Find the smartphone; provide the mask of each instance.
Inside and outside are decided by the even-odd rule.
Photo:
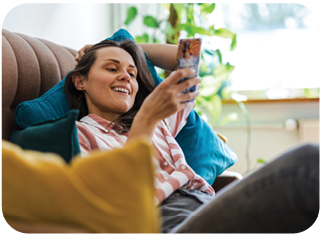
[[[195,74],[191,76],[182,78],[179,82],[181,82],[187,79],[198,76],[200,58],[201,44],[201,38],[193,38],[189,39],[180,39],[179,41],[177,57],[177,69],[186,68],[192,68],[195,70]],[[194,86],[182,92],[184,93],[191,92],[195,91],[196,87],[197,86]]]

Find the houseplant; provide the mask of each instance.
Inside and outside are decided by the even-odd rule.
[[[232,51],[236,48],[237,44],[236,34],[225,28],[215,28],[214,24],[208,24],[208,16],[214,12],[216,3],[164,3],[162,4],[157,4],[159,8],[167,10],[166,17],[163,18],[151,15],[142,15],[143,23],[150,32],[145,32],[141,35],[136,35],[135,40],[140,43],[163,43],[178,44],[180,36],[187,37],[220,37],[230,40],[230,50]],[[196,99],[195,109],[207,122],[211,127],[215,124],[222,125],[237,119],[237,113],[232,113],[223,118],[219,119],[222,109],[222,97],[227,98],[232,94],[229,91],[227,83],[230,74],[235,67],[228,62],[223,62],[221,51],[219,49],[213,50],[211,48],[203,46],[201,54],[200,70],[199,75],[202,79],[200,91],[200,95]],[[127,27],[134,21],[139,13],[136,7],[132,6],[127,9],[127,16],[124,23]],[[168,71],[159,71],[159,75],[165,79],[168,75]]]

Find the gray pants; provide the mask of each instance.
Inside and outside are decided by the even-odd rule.
[[[319,212],[319,146],[309,144],[291,150],[271,162],[263,167],[247,176],[241,181],[236,183],[232,183],[220,191],[213,197],[204,193],[181,189],[177,190],[168,198],[161,203],[160,207],[162,214],[162,232],[181,233],[297,233],[308,229],[315,221]]]

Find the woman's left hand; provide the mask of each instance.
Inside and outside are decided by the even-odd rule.
[[[86,45],[79,50],[78,53],[75,58],[76,62],[76,66],[80,60],[85,53],[94,45],[92,44],[88,44]]]

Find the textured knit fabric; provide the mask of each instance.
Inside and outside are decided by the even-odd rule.
[[[155,203],[158,204],[170,195],[177,189],[181,187],[191,189],[198,190],[210,193],[214,195],[215,193],[212,187],[200,176],[196,174],[186,162],[183,152],[174,138],[184,126],[187,118],[195,103],[190,101],[187,108],[182,110],[158,123],[154,134],[152,140],[156,150],[154,158],[155,174],[155,180],[156,194]],[[117,133],[112,122],[106,120],[94,114],[89,114],[81,119],[77,124],[78,130],[78,134],[81,150],[81,155],[85,157],[89,152],[95,149],[105,150],[109,150],[123,147],[127,141],[128,133]]]
[[[83,229],[88,233],[110,233],[114,234],[139,233],[156,233],[160,231],[158,221],[159,213],[154,204],[154,194],[153,165],[151,156],[152,150],[148,139],[141,137],[132,141],[123,148],[106,152],[94,151],[90,153],[90,157],[86,158],[77,157],[72,160],[71,164],[67,164],[59,155],[51,153],[44,153],[37,151],[25,150],[7,141],[2,141],[2,209],[3,215],[9,225],[18,223],[33,226],[33,231],[44,231],[40,228],[67,226]],[[139,182],[134,186],[132,182]]]

